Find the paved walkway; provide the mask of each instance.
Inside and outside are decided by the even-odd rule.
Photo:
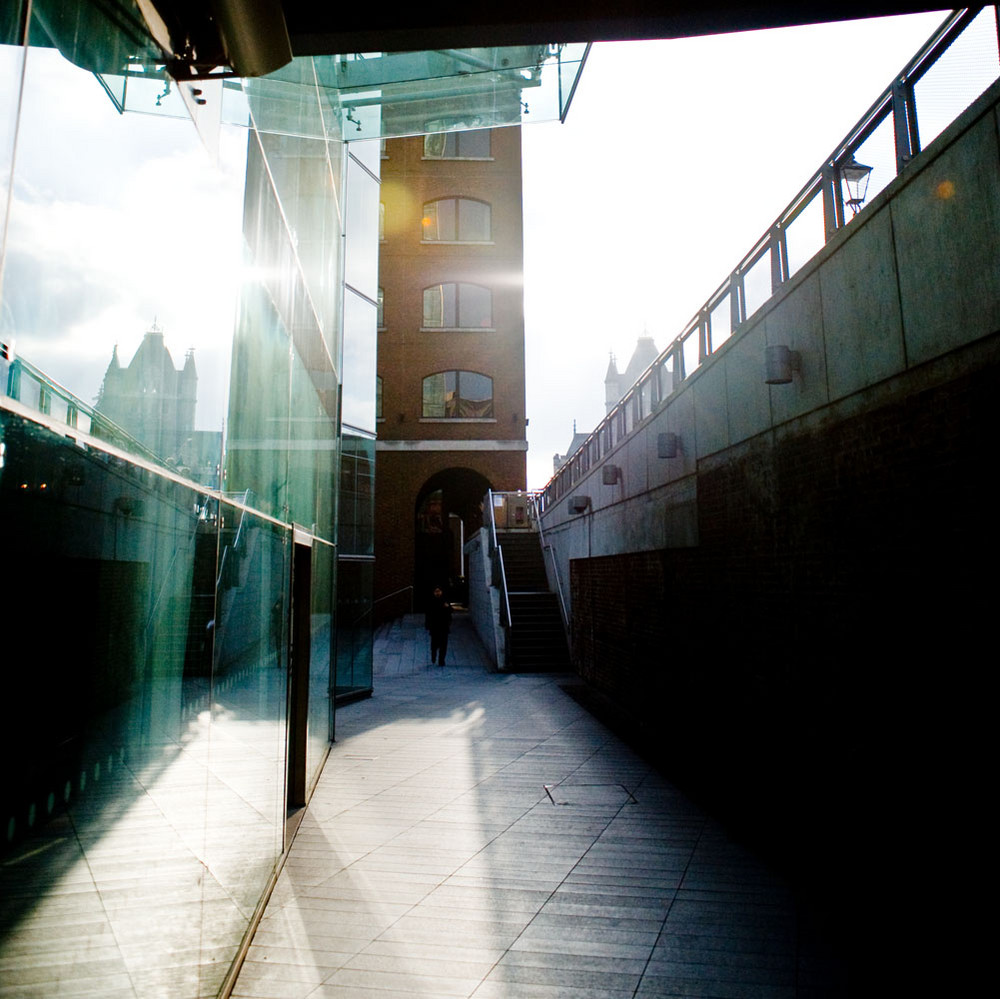
[[[845,995],[841,971],[802,917],[786,884],[563,692],[557,675],[499,675],[486,672],[484,653],[468,621],[458,615],[447,667],[430,667],[426,636],[415,618],[378,636],[375,697],[338,710],[337,739],[233,993],[261,999],[410,999],[415,996],[526,999],[680,996],[797,998]]]

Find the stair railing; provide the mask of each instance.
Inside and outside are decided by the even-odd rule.
[[[494,495],[492,490],[488,490],[486,498],[486,507],[489,513],[490,536],[491,577],[493,585],[497,587],[500,592],[500,624],[504,629],[506,637],[505,648],[505,656],[509,659],[510,641],[510,636],[512,624],[506,576],[501,548],[498,542],[494,512]]]
[[[529,495],[529,501],[533,519],[536,526],[544,557],[547,557],[550,563],[564,629],[567,637],[567,643],[569,646],[570,622],[564,597],[554,546],[546,541],[541,519],[539,505],[543,494],[539,492],[534,492]]]

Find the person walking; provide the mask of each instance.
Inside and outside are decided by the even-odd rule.
[[[438,665],[444,667],[452,614],[452,606],[445,598],[441,586],[436,586],[426,612],[425,621],[425,628],[430,632],[431,665],[437,661]]]

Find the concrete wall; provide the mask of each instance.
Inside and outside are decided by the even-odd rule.
[[[954,857],[947,883],[976,883],[992,768],[994,625],[1000,528],[994,500],[1000,417],[1000,162],[997,107],[1000,87],[994,87],[919,158],[606,460],[623,468],[623,485],[603,486],[599,464],[543,514],[543,528],[570,580],[573,659],[594,701],[661,757],[670,775],[776,847],[841,897],[844,921],[886,967],[918,937],[926,883],[913,874],[928,855]],[[763,380],[763,347],[781,342],[800,352],[803,366],[790,385],[767,386]],[[683,450],[677,459],[656,458],[657,433],[678,432]],[[566,500],[577,492],[593,497],[593,512],[573,517]],[[849,892],[866,884],[864,912]]]
[[[996,106],[1000,89],[995,85],[808,263],[624,441],[546,509],[542,524],[567,580],[570,560],[628,552],[699,545],[699,472],[748,446],[770,448],[789,436],[876,407],[898,395],[954,376],[961,349],[1000,330],[1000,194]],[[800,354],[801,367],[791,384],[768,386],[763,377],[765,346],[783,343]],[[679,435],[678,458],[657,458],[657,436],[664,431]],[[567,499],[579,493],[591,497],[592,511],[582,516],[569,513]],[[606,462],[622,468],[621,482],[603,486],[601,468]]]

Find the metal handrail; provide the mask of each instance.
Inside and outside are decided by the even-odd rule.
[[[567,611],[560,579],[558,563],[555,557],[553,546],[545,540],[540,514],[541,512],[537,505],[540,498],[540,493],[534,491],[529,498],[533,509],[533,515],[536,522],[543,553],[548,553],[551,563],[556,586],[556,591],[559,602],[564,629],[568,636],[570,629],[570,621]]]
[[[895,124],[897,176],[920,150],[914,86],[979,15],[984,8],[965,8],[953,10],[819,167],[784,210],[660,355],[642,372],[622,398],[590,434],[571,459],[558,470],[540,492],[539,513],[564,494],[589,467],[592,447],[596,444],[598,460],[616,447],[651,413],[635,410],[637,398],[647,382],[652,382],[652,406],[660,406],[692,372],[685,370],[685,347],[692,337],[698,337],[698,359],[692,371],[714,353],[712,342],[712,314],[730,298],[730,339],[747,319],[744,277],[767,253],[771,254],[771,296],[790,278],[786,240],[787,229],[820,194],[823,199],[825,238],[827,242],[851,220],[845,216],[841,169],[885,120],[891,116]],[[670,375],[671,387],[665,393],[658,375],[661,370]],[[601,442],[601,435],[612,436],[611,442]],[[631,408],[633,419],[630,427],[626,417]],[[1000,21],[1000,10],[994,7],[994,14]]]
[[[512,625],[507,585],[501,549],[497,539],[493,500],[493,489],[488,489],[487,494],[487,505],[489,512],[491,536],[491,557],[495,551],[498,560],[501,588],[506,616],[505,626],[509,629]]]
[[[374,600],[372,606],[373,607],[380,602],[391,598],[407,591],[408,589],[410,592],[410,612],[413,613],[413,595],[414,589],[413,585],[407,585]]]

